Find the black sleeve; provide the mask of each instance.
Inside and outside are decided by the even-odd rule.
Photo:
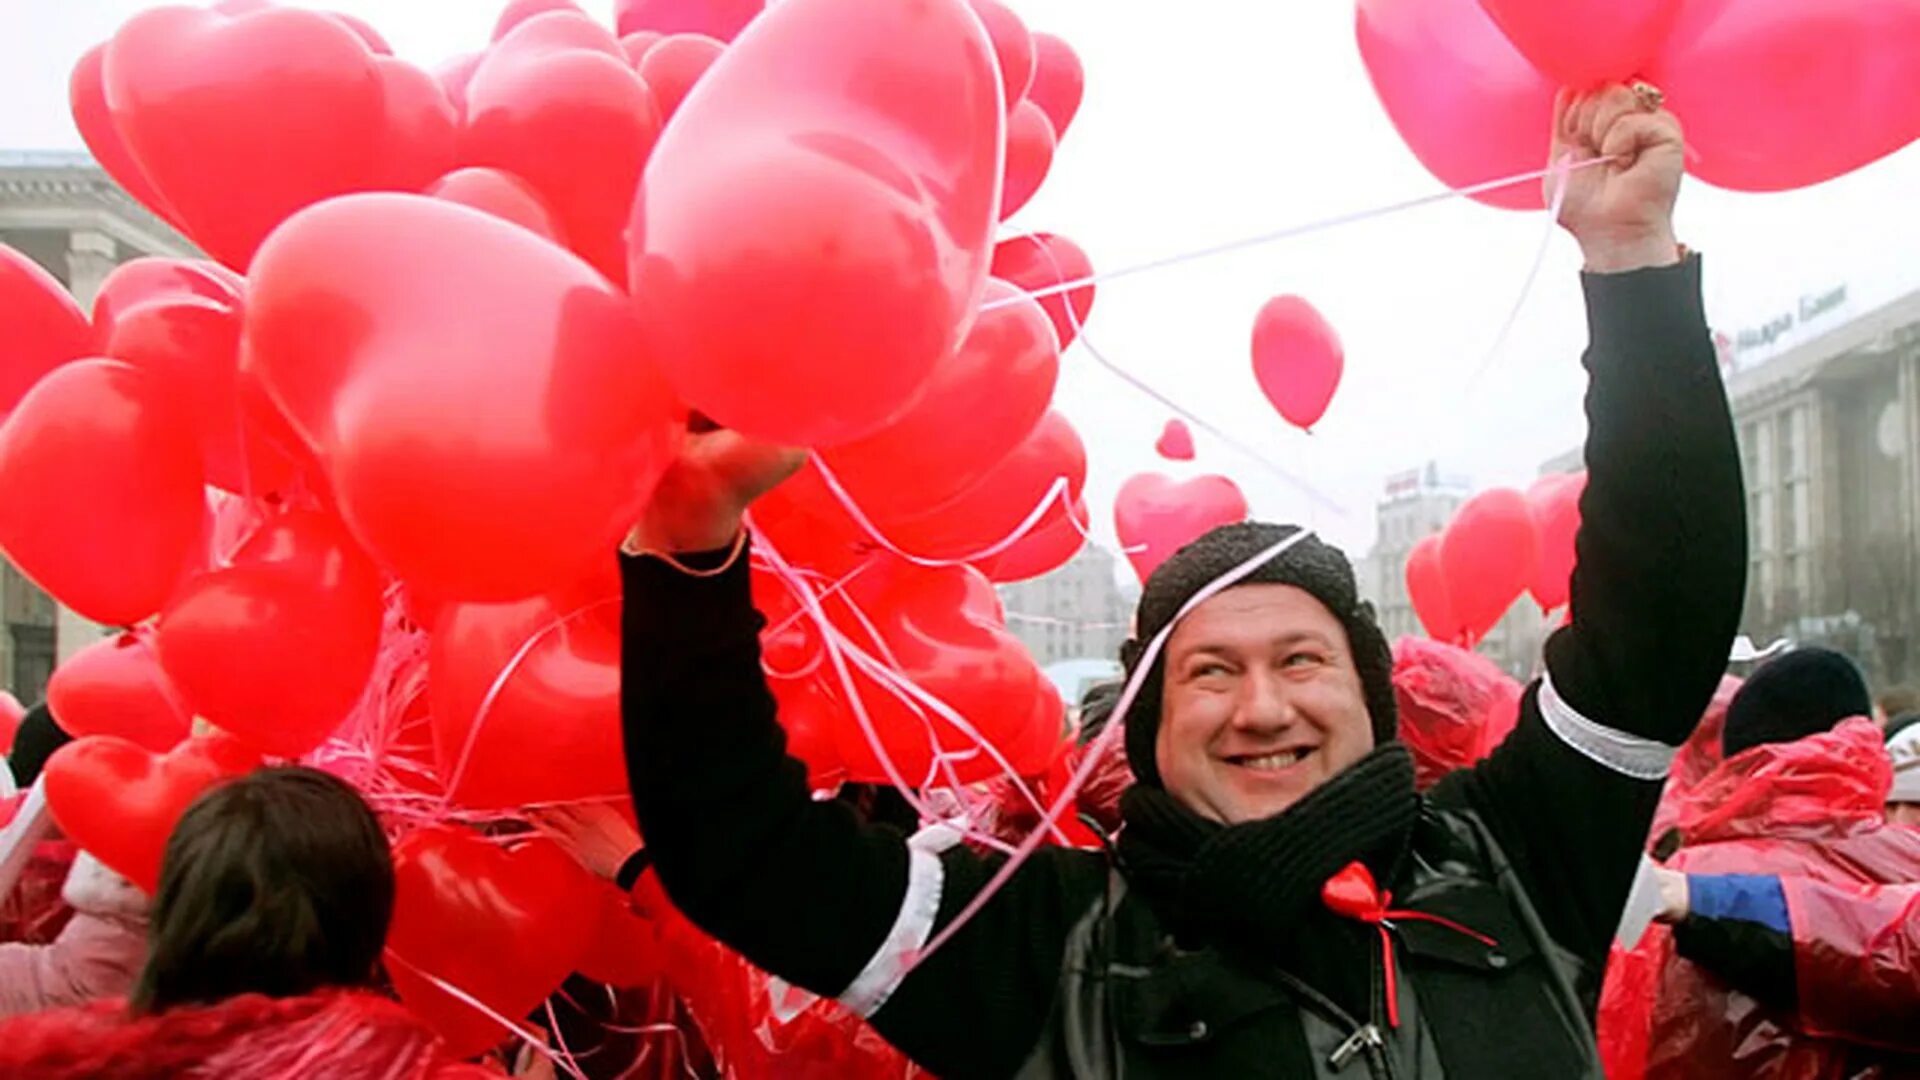
[[[1582,501],[1569,626],[1555,633],[1546,646],[1547,677],[1527,689],[1516,731],[1485,762],[1446,778],[1433,792],[1438,803],[1476,811],[1506,851],[1552,935],[1596,968],[1603,962],[1646,840],[1671,747],[1683,742],[1700,719],[1724,670],[1743,601],[1746,565],[1744,496],[1733,426],[1701,303],[1698,256],[1671,267],[1584,277],[1592,342],[1584,360],[1590,379],[1586,400],[1588,484]]]
[[[695,577],[651,558],[623,558],[622,710],[626,759],[633,799],[652,865],[671,900],[690,920],[764,970],[825,997],[843,997],[917,905],[936,929],[952,919],[998,865],[961,848],[914,856],[899,829],[865,824],[846,802],[812,799],[803,764],[790,757],[760,665],[758,633],[763,621],[751,604],[749,569],[744,559],[716,577]],[[922,1066],[945,1078],[1003,1074],[1032,1044],[1048,1011],[1067,931],[1076,913],[1098,895],[1098,857],[1054,850],[1036,855],[955,939],[889,990],[874,1026]],[[936,864],[935,890],[908,904],[910,862],[922,873]]]
[[[1673,926],[1675,949],[1680,956],[1719,976],[1735,989],[1764,1004],[1788,1012],[1797,1012],[1797,989],[1793,942],[1791,936],[1759,923],[1742,920],[1690,916]]]

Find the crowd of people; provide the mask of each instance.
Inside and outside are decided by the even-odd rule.
[[[578,977],[493,1054],[460,1061],[390,993],[381,961],[396,894],[388,828],[351,786],[317,768],[277,764],[220,783],[196,800],[171,834],[153,895],[52,839],[7,882],[0,924],[0,1077],[626,1075],[1042,1077],[1891,1077],[1920,1074],[1920,699],[1875,698],[1852,660],[1823,648],[1798,648],[1734,679],[1728,660],[1745,593],[1747,527],[1738,448],[1701,303],[1702,261],[1672,231],[1686,148],[1657,97],[1618,86],[1564,103],[1556,148],[1576,161],[1610,159],[1566,176],[1560,214],[1586,255],[1588,474],[1569,622],[1547,641],[1539,677],[1520,687],[1466,653],[1425,642],[1389,647],[1343,553],[1296,527],[1249,523],[1215,529],[1170,557],[1146,582],[1120,685],[1097,688],[1078,717],[1090,772],[1073,837],[1018,859],[926,822],[889,788],[820,799],[787,747],[762,670],[742,514],[803,458],[720,429],[698,434],[623,549],[622,714],[635,826],[613,807],[560,807],[534,818],[659,926],[657,992],[607,994]],[[7,764],[25,789],[66,736],[43,706],[23,720]],[[986,827],[1016,845],[1042,825],[1012,798]]]

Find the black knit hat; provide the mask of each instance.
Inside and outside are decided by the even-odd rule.
[[[1378,746],[1395,740],[1397,728],[1391,651],[1370,604],[1360,600],[1352,567],[1343,552],[1311,535],[1254,570],[1238,584],[1282,584],[1298,587],[1315,597],[1344,625]],[[1298,532],[1298,527],[1248,522],[1219,527],[1180,549],[1157,568],[1148,580],[1136,612],[1135,637],[1123,646],[1121,658],[1131,676],[1150,641],[1173,620],[1187,601],[1213,580]],[[1125,717],[1127,757],[1138,781],[1158,787],[1161,782],[1156,763],[1156,743],[1161,711],[1163,659],[1157,659]]]
[[[1723,736],[1723,752],[1728,759],[1747,749],[1764,744],[1789,742],[1828,731],[1845,718],[1870,715],[1873,706],[1865,680],[1853,662],[1841,653],[1818,647],[1799,648],[1766,664],[1747,679],[1728,705]]]

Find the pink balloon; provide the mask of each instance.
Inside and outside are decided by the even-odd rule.
[[[1057,141],[1051,123],[1037,105],[1023,100],[1014,107],[1007,124],[1004,182],[1000,220],[1005,221],[1026,205],[1039,190],[1052,165]]]
[[[1241,489],[1225,476],[1205,475],[1181,483],[1159,473],[1141,473],[1127,480],[1115,502],[1115,524],[1119,539],[1140,581],[1144,584],[1159,565],[1185,545],[1217,527],[1246,520],[1250,510]]]
[[[1361,55],[1383,106],[1413,153],[1444,184],[1457,189],[1545,168],[1549,154],[1555,86],[1515,49],[1475,0],[1357,0],[1357,33]],[[1530,210],[1544,207],[1540,181],[1530,180],[1474,195],[1480,201],[1503,208]]]
[[[1857,169],[1901,148],[1920,135],[1920,5],[1907,0],[1850,0],[1844,3],[1805,3],[1792,0],[1689,0],[1649,75],[1688,129],[1689,171],[1710,183],[1737,190],[1770,191],[1809,186]]]
[[[564,234],[552,211],[534,188],[510,172],[486,167],[469,167],[446,174],[427,188],[425,194],[450,202],[471,207],[521,226],[557,244],[564,244]]]
[[[1310,303],[1296,296],[1281,296],[1269,301],[1258,314],[1253,330],[1252,355],[1255,376],[1264,394],[1287,421],[1307,431],[1323,417],[1340,382],[1344,367],[1344,352],[1336,332]]]
[[[1034,78],[1026,96],[1048,116],[1058,137],[1063,139],[1080,106],[1084,91],[1084,72],[1078,56],[1067,42],[1051,33],[1040,32],[1033,34],[1035,61]]]
[[[1570,580],[1576,561],[1576,539],[1580,524],[1580,499],[1586,484],[1586,472],[1543,477],[1527,491],[1527,501],[1539,536],[1539,555],[1535,574],[1528,590],[1543,610],[1549,612],[1566,605],[1570,596]]]
[[[991,275],[1032,293],[1073,281],[1087,280],[1095,271],[1087,254],[1066,237],[1048,233],[1035,233],[1002,240],[993,249]],[[1096,293],[1095,285],[1090,284],[1062,293],[1055,293],[1039,298],[1039,303],[1053,321],[1062,352],[1071,345],[1089,317]]]
[[[615,14],[618,33],[623,37],[642,30],[658,31],[664,34],[683,33],[698,33],[729,42],[765,7],[765,0],[616,0]]]
[[[1503,488],[1480,493],[1463,506],[1442,538],[1440,558],[1453,613],[1466,634],[1469,647],[1485,636],[1500,620],[1533,579],[1538,557],[1537,531],[1525,496],[1516,490]]]
[[[1453,643],[1464,639],[1465,635],[1454,613],[1441,561],[1442,534],[1434,534],[1423,538],[1415,544],[1408,557],[1405,572],[1406,585],[1412,607],[1429,637],[1442,642]]]
[[[643,30],[621,36],[620,41],[621,48],[636,71],[648,52],[656,45],[665,39],[666,35],[658,31]]]
[[[1025,24],[1015,12],[999,0],[967,0],[978,15],[992,42],[1002,76],[1006,106],[1009,111],[1026,96],[1034,75],[1036,62],[1033,38]]]
[[[474,75],[485,56],[485,52],[474,52],[460,55],[442,64],[434,73],[444,89],[457,117],[464,118],[467,104],[467,89]]]
[[[584,15],[582,9],[572,0],[510,0],[497,19],[490,40],[496,43],[502,40],[518,26],[538,16],[553,12],[566,12]]]
[[[689,33],[669,36],[648,47],[640,59],[633,61],[634,69],[653,93],[663,121],[670,118],[700,78],[719,58],[726,46],[718,40],[704,35]],[[622,49],[628,49],[623,40]]]
[[[1190,431],[1185,423],[1177,418],[1168,421],[1156,445],[1156,451],[1164,458],[1175,461],[1192,461],[1195,456],[1195,449]]]
[[[1683,0],[1479,0],[1482,7],[1515,46],[1539,70],[1554,81],[1580,90],[1641,75],[1662,45],[1683,5]]]

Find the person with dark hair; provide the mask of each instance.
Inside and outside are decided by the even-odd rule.
[[[1589,471],[1569,625],[1547,642],[1546,674],[1526,690],[1514,734],[1485,760],[1420,795],[1397,730],[1388,644],[1342,553],[1285,525],[1222,527],[1172,555],[1148,580],[1124,660],[1143,689],[1119,721],[1136,781],[1123,797],[1117,852],[1042,848],[956,928],[1005,859],[861,824],[845,807],[810,799],[802,763],[789,758],[760,667],[741,512],[798,466],[801,457],[724,430],[693,437],[624,547],[623,720],[633,799],[660,882],[686,916],[768,972],[851,1007],[918,1064],[941,1077],[1599,1077],[1591,1020],[1601,972],[1675,746],[1694,728],[1723,671],[1744,598],[1746,523],[1737,444],[1701,303],[1700,263],[1675,241],[1670,218],[1686,158],[1678,125],[1644,84],[1564,100],[1557,124],[1559,149],[1584,165],[1566,177],[1561,216],[1587,255]],[[1237,585],[1206,595],[1225,574],[1252,568]]]
[[[47,761],[57,749],[73,741],[73,737],[58,725],[45,703],[34,706],[25,713],[16,732],[12,748],[7,757],[7,764],[18,788],[23,790],[32,786],[37,780]]]
[[[150,954],[129,1001],[36,1014],[0,1025],[0,1076],[154,1078],[183,1076],[372,1076],[440,1080],[497,1074],[445,1058],[438,1039],[395,1001],[376,992],[377,967],[392,912],[394,881],[390,850],[376,818],[354,789],[327,773],[298,766],[263,769],[215,787],[193,802],[169,838],[151,914]]]
[[[1680,845],[1665,867],[1652,871],[1663,901],[1657,918],[1672,931],[1652,933],[1612,975],[1600,1032],[1609,1047],[1645,1047],[1622,1055],[1632,1069],[1619,1079],[1646,1078],[1897,1075],[1893,1065],[1920,1051],[1920,983],[1901,951],[1898,918],[1912,906],[1880,897],[1881,887],[1920,884],[1920,832],[1890,824],[1887,809],[1896,781],[1863,678],[1849,658],[1825,648],[1802,648],[1770,662],[1751,675],[1726,708],[1723,763],[1675,801],[1674,826]],[[1906,991],[1891,998],[1887,988],[1903,971]]]

